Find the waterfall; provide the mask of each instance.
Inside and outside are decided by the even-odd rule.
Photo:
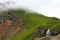
[[[46,37],[48,37],[52,35],[52,34],[49,28],[46,33]]]

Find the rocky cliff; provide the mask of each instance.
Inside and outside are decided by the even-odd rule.
[[[9,11],[1,13],[0,18],[0,40],[8,40],[8,39],[11,35],[15,35],[22,27],[22,18],[20,16],[16,14],[11,11]]]

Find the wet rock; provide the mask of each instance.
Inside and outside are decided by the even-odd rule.
[[[52,28],[51,31],[53,36],[55,36],[59,34],[60,34],[60,30],[59,32],[56,28]]]
[[[45,27],[39,27],[35,30],[36,31],[32,33],[30,37],[31,40],[33,40],[38,37],[42,37],[47,35],[46,34],[47,28]]]

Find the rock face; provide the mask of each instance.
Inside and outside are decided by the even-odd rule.
[[[8,40],[8,38],[12,35],[16,34],[18,31],[18,29],[19,31],[21,27],[22,29],[22,20],[20,16],[16,14],[11,11],[9,11],[0,15],[0,40]]]
[[[38,37],[41,37],[46,36],[46,31],[49,30],[45,27],[39,27],[35,30],[36,31],[32,33],[30,37],[31,40],[33,40]]]
[[[50,36],[56,36],[55,31],[53,30],[51,30],[46,27],[42,26],[43,27],[39,27],[34,31],[36,32],[34,32],[30,35],[30,39],[33,40],[37,38],[41,40],[50,40],[51,39],[52,40],[53,38],[57,38],[55,37],[50,38]],[[55,32],[52,32],[53,31]]]

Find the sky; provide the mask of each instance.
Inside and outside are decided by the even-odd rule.
[[[0,3],[3,3],[7,1],[13,1],[17,3],[15,4],[11,4],[6,6],[13,7],[13,8],[16,7],[21,7],[29,9],[37,12],[46,16],[53,17],[55,17],[60,18],[60,0],[0,0]]]

